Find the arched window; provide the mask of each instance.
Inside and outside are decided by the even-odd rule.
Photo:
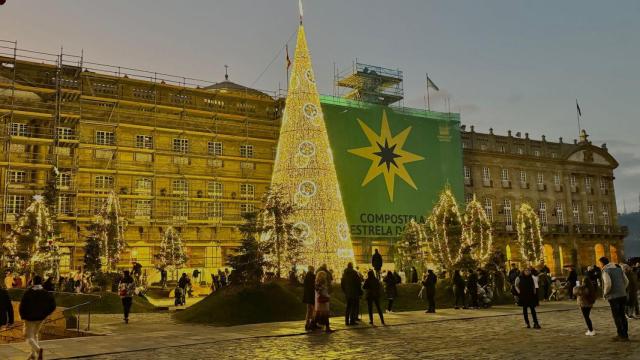
[[[610,261],[614,263],[618,263],[619,259],[618,258],[617,248],[615,246],[611,245],[609,246],[610,254]]]
[[[594,248],[595,254],[595,259],[594,263],[597,263],[600,258],[604,256],[605,256],[605,250],[603,245],[601,244],[596,244]]]
[[[544,246],[544,261],[546,266],[551,270],[551,274],[553,274],[556,272],[555,269],[554,253],[552,245],[546,244]]]

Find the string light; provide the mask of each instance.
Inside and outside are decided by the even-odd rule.
[[[474,194],[472,201],[466,205],[463,223],[463,243],[471,248],[471,257],[481,264],[486,263],[491,255],[493,243],[491,222],[489,220],[483,207]]]
[[[464,246],[461,235],[453,233],[456,229],[460,229],[461,223],[461,215],[456,200],[448,184],[441,193],[438,201],[433,208],[431,213],[426,221],[429,236],[428,243],[431,256],[435,258],[444,269],[451,269],[462,259]]]
[[[125,218],[121,216],[122,212],[117,194],[112,190],[108,195],[101,208],[94,220],[94,224],[96,229],[96,235],[101,241],[101,251],[104,264],[110,269],[118,263],[120,256],[126,245],[124,233],[127,226],[127,222]]]
[[[416,262],[424,260],[424,256],[423,247],[425,243],[425,236],[423,228],[414,218],[411,218],[409,222],[405,226],[402,237],[397,244],[397,251],[399,263],[401,268],[414,265]]]
[[[529,204],[523,203],[518,210],[517,215],[517,238],[523,260],[527,261],[529,265],[541,263],[543,257],[543,239],[541,234],[539,218],[537,214]]]
[[[298,31],[296,47],[288,93],[284,110],[272,180],[273,186],[280,186],[296,207],[296,212],[290,217],[304,245],[300,264],[318,266],[325,263],[331,269],[338,270],[344,268],[348,262],[354,262],[354,255],[331,150],[305,36],[304,28],[301,24]]]

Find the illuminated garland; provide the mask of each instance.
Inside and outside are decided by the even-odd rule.
[[[538,216],[529,204],[523,203],[517,211],[517,219],[516,223],[517,229],[517,237],[523,261],[528,261],[528,265],[539,264],[543,259],[544,254],[543,247],[543,241],[540,229],[540,224]]]
[[[491,254],[493,243],[491,223],[488,218],[483,207],[474,195],[473,199],[467,204],[463,221],[463,243],[471,247],[471,257],[482,265],[488,261]]]
[[[127,222],[125,218],[121,216],[122,213],[118,197],[114,191],[111,191],[99,211],[94,220],[94,227],[96,231],[96,235],[101,241],[101,257],[109,270],[114,270],[120,258],[121,253],[126,246],[124,232],[127,226]]]
[[[56,276],[59,269],[59,247],[54,237],[53,221],[43,196],[39,195],[35,195],[32,202],[24,211],[13,228],[10,234],[3,245],[3,261],[13,270],[22,273],[30,271],[35,271],[43,275],[48,272],[53,272]]]
[[[412,219],[405,225],[401,239],[397,242],[397,257],[398,263],[400,269],[405,269],[411,266],[415,266],[417,262],[421,262],[425,256],[424,252],[425,236],[423,228],[413,217]]]
[[[326,263],[329,268],[337,272],[344,268],[348,262],[354,262],[354,254],[334,163],[311,62],[303,26],[300,24],[284,113],[281,126],[277,152],[272,177],[272,185],[280,186],[289,199],[296,207],[296,211],[291,220],[303,243],[300,265],[312,265],[317,266]]]
[[[451,270],[462,258],[464,245],[460,234],[461,216],[454,195],[448,185],[441,193],[438,201],[427,219],[428,237],[428,244],[431,255],[446,269]]]
[[[162,269],[166,268],[171,269],[179,269],[187,262],[188,258],[184,250],[180,234],[170,225],[165,231],[161,240],[159,253],[156,257],[159,263],[159,267]]]

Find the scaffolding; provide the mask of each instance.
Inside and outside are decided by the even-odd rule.
[[[378,66],[361,63],[356,60],[349,69],[342,70],[334,69],[334,95],[349,99],[388,106],[399,102],[404,99],[403,82],[403,75],[402,70],[386,68]],[[348,89],[343,94],[343,88]]]
[[[71,251],[70,268],[78,268],[87,228],[102,201],[112,189],[118,193],[130,228],[138,228],[139,235],[128,243],[157,248],[163,228],[170,225],[189,233],[186,243],[194,253],[192,259],[195,268],[224,266],[225,247],[237,244],[239,240],[231,229],[240,223],[241,212],[259,206],[261,194],[269,183],[277,138],[282,100],[272,93],[248,88],[226,81],[220,83],[131,68],[87,61],[84,55],[66,54],[62,48],[58,54],[21,49],[15,41],[0,40],[0,109],[2,153],[0,158],[2,193],[1,219],[3,233],[7,232],[32,195],[42,192],[48,179],[55,175],[60,196],[55,212],[58,226],[63,227],[64,244]],[[209,192],[209,184],[220,182],[223,187]],[[151,179],[151,188],[143,187],[139,179]],[[187,183],[186,189],[176,189],[174,184]],[[203,249],[204,244],[217,246],[215,250]],[[129,260],[140,260],[130,252]],[[211,229],[208,236],[202,229]],[[229,150],[240,148],[237,154]]]

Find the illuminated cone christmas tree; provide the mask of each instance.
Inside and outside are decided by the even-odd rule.
[[[300,24],[288,93],[281,128],[272,181],[274,186],[280,186],[286,194],[291,197],[291,201],[297,208],[291,219],[304,245],[301,264],[318,266],[326,263],[329,268],[338,271],[345,267],[347,262],[354,261],[353,250],[328,137],[317,90],[303,25]]]

